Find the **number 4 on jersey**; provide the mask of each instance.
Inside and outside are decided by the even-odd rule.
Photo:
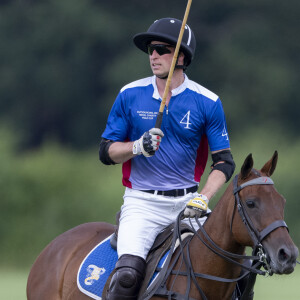
[[[224,124],[224,128],[222,134],[223,137],[226,137],[226,140],[228,140],[228,133],[227,133],[225,125]]]
[[[185,115],[180,122],[180,124],[186,124],[186,126],[184,128],[190,129],[189,125],[193,124],[189,122],[190,120],[190,109]]]

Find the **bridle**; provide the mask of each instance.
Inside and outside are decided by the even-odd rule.
[[[206,296],[197,282],[197,278],[201,278],[229,283],[236,282],[249,275],[254,275],[253,286],[254,284],[256,275],[273,275],[266,252],[261,242],[273,231],[280,227],[288,228],[284,220],[277,220],[270,224],[261,231],[259,231],[254,227],[253,223],[246,210],[239,196],[239,192],[246,187],[256,185],[273,185],[274,183],[271,178],[263,176],[250,180],[238,186],[238,175],[236,175],[233,181],[233,192],[235,199],[235,204],[232,217],[231,227],[236,207],[242,220],[245,225],[253,242],[253,249],[252,256],[240,255],[226,251],[219,247],[208,235],[196,216],[196,221],[203,236],[202,236],[194,229],[190,219],[190,224],[193,229],[194,235],[198,237],[206,247],[219,256],[230,262],[239,266],[247,270],[244,275],[234,279],[227,279],[205,274],[195,273],[193,270],[190,255],[189,245],[192,238],[190,237],[182,241],[180,234],[180,223],[183,216],[183,211],[178,215],[174,231],[173,241],[169,255],[165,263],[165,267],[160,270],[161,275],[159,280],[157,280],[156,288],[149,292],[144,299],[149,299],[154,295],[165,297],[169,299],[188,300],[194,300],[188,296],[192,281],[197,288],[203,300],[207,300]],[[166,287],[167,278],[171,275],[179,276],[187,276],[188,280],[187,287],[185,295],[170,291]],[[187,271],[183,272],[179,270],[174,270],[174,267],[181,255],[186,265]],[[180,249],[171,265],[171,258],[174,250],[175,240],[179,240]],[[245,266],[236,260],[253,260],[252,267]],[[259,269],[264,266],[265,272]],[[186,247],[186,253],[183,252]],[[261,174],[257,173],[258,177]],[[202,237],[204,236],[206,240]]]
[[[267,259],[266,253],[262,245],[262,241],[273,231],[280,227],[285,227],[288,231],[288,227],[284,220],[277,220],[270,224],[261,231],[258,231],[254,226],[250,217],[249,216],[242,203],[239,196],[239,192],[243,189],[248,186],[259,185],[274,185],[273,180],[269,177],[262,176],[248,181],[238,186],[238,175],[236,175],[233,181],[234,188],[233,193],[235,197],[235,207],[237,207],[238,211],[243,222],[244,223],[253,242],[253,252],[259,256],[259,261],[263,262],[267,274],[272,275],[271,268]]]

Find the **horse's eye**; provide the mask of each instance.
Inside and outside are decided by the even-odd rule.
[[[247,207],[250,208],[254,208],[255,206],[255,202],[252,200],[247,200],[246,203]]]

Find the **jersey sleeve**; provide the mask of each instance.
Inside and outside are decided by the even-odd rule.
[[[224,113],[222,104],[220,99],[217,99],[217,101],[212,101],[208,106],[206,113],[206,133],[208,140],[209,146],[211,151],[215,151],[224,149],[230,147],[229,139],[227,131],[227,127]]]
[[[124,95],[120,92],[117,97],[113,105],[109,115],[105,130],[104,131],[102,135],[102,138],[104,138],[115,141],[125,141],[128,135],[128,127],[129,129],[128,119],[127,115],[125,102]]]

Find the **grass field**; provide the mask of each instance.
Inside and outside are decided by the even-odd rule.
[[[295,272],[288,276],[277,276],[275,275],[271,277],[265,278],[261,276],[257,278],[257,282],[255,286],[255,300],[300,300],[300,265],[298,265]],[[0,270],[0,300],[26,300],[26,283],[28,272],[26,271],[12,271]],[[46,299],[40,299],[43,300],[48,300]]]
[[[12,271],[0,269],[0,299],[3,300],[25,300],[26,298],[26,285],[28,273],[28,271],[20,270],[21,271],[14,270]]]

